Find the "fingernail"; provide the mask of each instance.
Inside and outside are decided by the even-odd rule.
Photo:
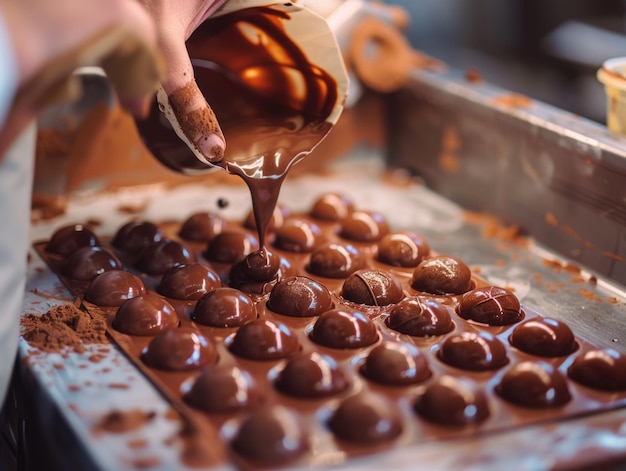
[[[222,160],[224,156],[225,146],[225,142],[221,137],[214,133],[210,133],[201,137],[196,143],[201,153],[211,162],[217,162]]]

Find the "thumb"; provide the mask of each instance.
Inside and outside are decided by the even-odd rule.
[[[162,82],[162,86],[168,97],[169,103],[182,131],[190,143],[210,162],[217,162],[223,159],[225,148],[225,139],[216,117],[197,85],[194,76],[193,68],[183,40],[169,39],[164,39],[161,45],[168,68],[166,75]]]

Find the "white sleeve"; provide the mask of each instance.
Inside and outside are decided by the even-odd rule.
[[[0,127],[3,124],[13,100],[14,95],[16,91],[18,78],[17,61],[12,41],[9,35],[4,16],[0,9],[0,64],[3,64],[0,68]]]

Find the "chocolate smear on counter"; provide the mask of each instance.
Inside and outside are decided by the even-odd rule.
[[[102,417],[99,423],[94,426],[94,433],[104,432],[111,433],[123,433],[136,430],[151,422],[155,418],[156,414],[152,411],[148,412],[139,410],[122,411],[118,410],[114,410]]]

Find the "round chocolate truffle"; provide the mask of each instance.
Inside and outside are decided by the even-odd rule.
[[[310,333],[310,338],[316,343],[328,347],[338,349],[353,349],[365,347],[373,344],[377,342],[379,337],[376,327],[372,320],[363,313],[356,311],[340,309],[331,309],[320,315],[316,321]]]
[[[286,251],[296,253],[309,253],[315,249],[322,234],[320,227],[314,223],[298,218],[291,218],[286,220],[282,226],[276,230],[275,238],[273,244],[276,248]]]
[[[461,300],[457,309],[459,316],[467,320],[471,320],[476,322],[493,326],[503,326],[513,324],[519,322],[523,319],[524,315],[517,297],[510,291],[501,287],[489,286],[475,289],[463,295]]]
[[[333,193],[326,193],[320,197],[314,202],[310,211],[310,215],[314,218],[326,221],[339,221],[347,217],[350,213],[354,211],[354,204],[351,199],[344,195]]]
[[[149,275],[160,275],[165,273],[171,268],[175,266],[194,262],[194,257],[190,251],[181,243],[171,239],[162,239],[151,244],[144,248],[135,263],[135,268]]]
[[[64,259],[61,266],[61,271],[63,275],[74,280],[87,281],[91,281],[97,276],[107,271],[122,269],[122,265],[118,258],[109,250],[96,246],[89,246],[80,248],[73,252]]]
[[[511,367],[505,374],[495,389],[496,393],[508,402],[521,406],[533,408],[542,408],[559,407],[570,401],[571,397],[565,377],[550,364],[542,362],[522,362]]]
[[[365,242],[372,242],[379,241],[384,236],[389,233],[389,226],[384,216],[378,212],[357,210],[351,213],[341,221],[341,226],[339,230],[339,235],[344,238],[352,241]]]
[[[260,361],[270,361],[291,357],[300,350],[300,345],[296,335],[286,326],[283,324],[264,319],[255,319],[240,327],[234,335],[230,344],[229,349],[234,355],[251,360]]]
[[[377,346],[372,349],[360,369],[361,374],[372,381],[382,384],[392,386],[406,386],[419,383],[430,377],[431,374],[426,357],[420,353],[419,349],[413,345],[405,342],[395,342],[387,341]]]
[[[142,359],[148,366],[162,370],[175,371],[189,371],[197,369],[203,366],[217,363],[217,351],[215,345],[200,332],[196,329],[187,327],[181,327],[168,330],[157,335],[149,344],[142,354]]]
[[[248,322],[257,318],[257,313],[255,305],[252,299],[247,295],[241,291],[230,287],[220,287],[208,292],[198,300],[190,318],[200,324],[213,327],[222,327],[224,328],[241,326]]]
[[[271,232],[275,231],[277,229],[283,225],[285,218],[289,217],[290,213],[291,213],[289,209],[279,204],[277,204],[272,214],[267,230]],[[247,215],[244,221],[243,225],[247,228],[253,230],[257,230],[256,220],[252,209]]]
[[[465,263],[456,257],[443,255],[425,259],[414,270],[411,282],[411,286],[416,290],[437,295],[462,294],[470,290],[473,286],[470,269]]]
[[[104,272],[94,278],[85,293],[85,299],[90,302],[99,306],[118,307],[128,299],[147,293],[146,287],[141,279],[137,276],[127,271],[117,269]]]
[[[289,360],[277,376],[274,385],[280,392],[299,398],[319,398],[337,394],[347,389],[350,383],[343,370],[339,368],[335,360],[331,357],[315,352],[299,355]]]
[[[162,278],[157,291],[162,295],[173,299],[182,300],[195,301],[208,292],[221,286],[221,281],[219,276],[215,271],[208,267],[199,263],[190,263],[174,266],[167,271]]]
[[[100,245],[98,238],[90,229],[80,224],[74,224],[58,228],[52,235],[46,247],[47,251],[60,255],[66,256],[81,248],[88,247],[94,247]]]
[[[430,247],[423,237],[413,232],[399,232],[385,235],[378,243],[376,257],[377,260],[388,265],[399,267],[416,267],[430,252]]]
[[[399,412],[394,404],[383,396],[370,393],[362,392],[345,399],[341,402],[329,420],[328,425],[331,430],[338,439],[363,445],[372,445],[390,441],[400,435],[403,429],[402,419]]]
[[[182,224],[178,234],[183,239],[194,242],[209,242],[218,234],[222,232],[226,227],[226,223],[224,219],[212,212],[199,212],[191,215]]]
[[[184,401],[193,407],[209,413],[229,413],[253,407],[259,404],[262,398],[257,384],[248,372],[237,367],[210,366],[202,369],[189,390],[184,396]]]
[[[363,267],[364,263],[358,251],[354,246],[334,243],[328,243],[319,247],[312,252],[307,266],[307,270],[314,275],[330,278],[345,278],[355,271]]]
[[[150,244],[160,241],[164,235],[163,231],[158,226],[151,222],[139,220],[131,220],[120,228],[115,235],[112,241],[112,245],[119,250],[126,252],[134,252],[138,253]]]
[[[280,281],[275,285],[270,294],[267,303],[267,307],[271,310],[280,314],[292,317],[310,317],[317,316],[328,310],[333,308],[333,304],[330,292],[323,284],[304,276],[293,276]]]
[[[613,349],[594,350],[588,351],[578,356],[571,365],[568,370],[568,376],[575,381],[583,385],[597,390],[608,391],[626,391],[626,355]]]
[[[297,416],[283,406],[275,405],[270,407],[257,410],[253,412],[244,419],[231,443],[233,450],[245,459],[262,466],[275,466],[285,464],[294,460],[307,451],[309,447],[308,434],[304,429]]]
[[[146,294],[129,299],[119,307],[113,322],[113,327],[117,330],[128,335],[143,336],[153,336],[170,329],[177,328],[179,324],[179,318],[173,306],[165,299],[155,294]]]
[[[399,280],[389,272],[381,270],[375,270],[364,269],[356,271],[352,274],[344,281],[341,294],[343,298],[358,304],[363,304],[371,306],[385,306],[399,302],[404,296],[401,284]]]
[[[477,425],[484,421],[489,415],[488,403],[484,393],[473,385],[470,381],[445,375],[434,380],[417,399],[414,404],[414,409],[419,416],[438,425],[460,427],[471,425]]]
[[[225,230],[214,237],[203,254],[209,260],[221,263],[231,264],[236,262],[253,251],[259,250],[259,244],[256,238],[252,235],[241,231],[231,230]]]
[[[385,321],[386,325],[390,328],[401,333],[417,337],[422,337],[437,336],[445,334],[453,330],[454,326],[448,308],[441,303],[431,299],[414,296],[402,300],[393,307]]]
[[[444,340],[438,353],[439,359],[449,365],[463,370],[480,371],[494,370],[500,368],[509,362],[504,344],[490,333],[486,332],[465,332],[458,334],[449,336]]]
[[[280,257],[271,252],[263,248],[251,252],[236,263],[231,271],[231,280],[269,281],[275,278],[280,268]],[[235,274],[238,276],[233,276]]]
[[[538,317],[540,318],[530,319],[522,323],[515,328],[509,338],[509,342],[518,349],[530,354],[543,357],[555,357],[567,355],[573,352],[577,349],[577,344],[573,333],[569,326],[563,322],[556,319],[544,317]]]

